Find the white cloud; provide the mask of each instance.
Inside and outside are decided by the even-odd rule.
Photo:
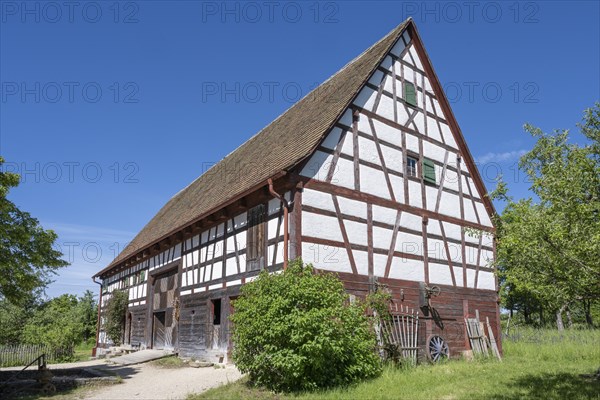
[[[511,161],[515,160],[519,158],[527,152],[527,150],[522,149],[520,150],[514,150],[514,151],[498,153],[490,152],[484,155],[475,158],[476,163],[480,164],[484,164],[492,162],[496,162],[497,163]]]

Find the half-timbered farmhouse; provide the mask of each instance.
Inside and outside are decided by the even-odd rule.
[[[392,291],[395,304],[420,310],[419,338],[442,335],[454,356],[470,347],[465,331],[464,318],[478,313],[492,322],[495,336],[499,337],[498,284],[491,264],[494,254],[492,215],[495,211],[413,21],[409,19],[361,54],[291,108],[169,200],[113,262],[94,276],[101,284],[101,310],[114,290],[126,290],[130,297],[124,342],[148,348],[176,350],[180,356],[226,360],[231,349],[229,316],[241,286],[253,280],[261,270],[277,271],[286,267],[287,261],[300,257],[318,269],[337,272],[351,295],[361,298],[380,284]],[[100,323],[97,346],[99,353],[110,344]]]

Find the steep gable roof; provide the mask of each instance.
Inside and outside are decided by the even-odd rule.
[[[410,20],[406,20],[380,40],[295,104],[280,116],[169,200],[103,272],[148,246],[160,240],[186,225],[219,208],[237,196],[264,182],[281,171],[289,169],[309,155],[334,123],[338,119],[403,32]],[[222,178],[227,174],[228,181],[226,190],[223,186]]]
[[[349,106],[407,27],[411,26],[416,33],[415,23],[409,18],[286,111],[280,116],[169,200],[112,262],[94,276],[100,276],[121,262],[194,222],[208,215],[280,173],[291,169],[312,154],[328,132]],[[453,130],[464,153],[473,162],[459,130]],[[488,199],[486,206],[489,211],[494,209]],[[443,102],[449,110],[449,105],[442,92]],[[227,186],[223,184],[223,177],[227,177]],[[474,180],[483,185],[479,176]],[[485,187],[478,185],[480,192],[482,187],[485,195]],[[435,80],[441,90],[436,76]]]

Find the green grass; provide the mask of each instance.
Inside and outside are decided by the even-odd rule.
[[[73,359],[65,362],[70,362],[87,361],[92,355],[92,350],[95,344],[94,342],[83,342],[75,347],[74,350]]]
[[[186,362],[176,356],[170,356],[161,358],[151,362],[151,365],[156,366],[162,368],[167,368],[171,369],[187,367],[188,365]]]
[[[539,331],[521,330],[515,340],[504,340],[504,358],[502,362],[489,359],[470,362],[453,360],[437,365],[421,365],[415,368],[402,370],[388,367],[379,378],[349,387],[317,392],[291,395],[276,394],[249,386],[246,379],[196,395],[190,395],[187,400],[214,399],[345,399],[353,398],[402,399],[541,399],[545,400],[564,399],[600,399],[600,382],[584,375],[594,374],[600,366],[600,331],[572,331],[561,335],[557,332],[548,330]]]

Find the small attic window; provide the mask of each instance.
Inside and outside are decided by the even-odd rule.
[[[408,156],[407,159],[407,176],[412,177],[417,177],[417,159],[413,157]]]
[[[425,183],[433,184],[434,185],[436,184],[435,167],[434,161],[429,159],[425,158],[423,160],[423,178]]]
[[[414,84],[406,81],[404,83],[404,99],[406,103],[412,106],[417,106],[416,90]]]

